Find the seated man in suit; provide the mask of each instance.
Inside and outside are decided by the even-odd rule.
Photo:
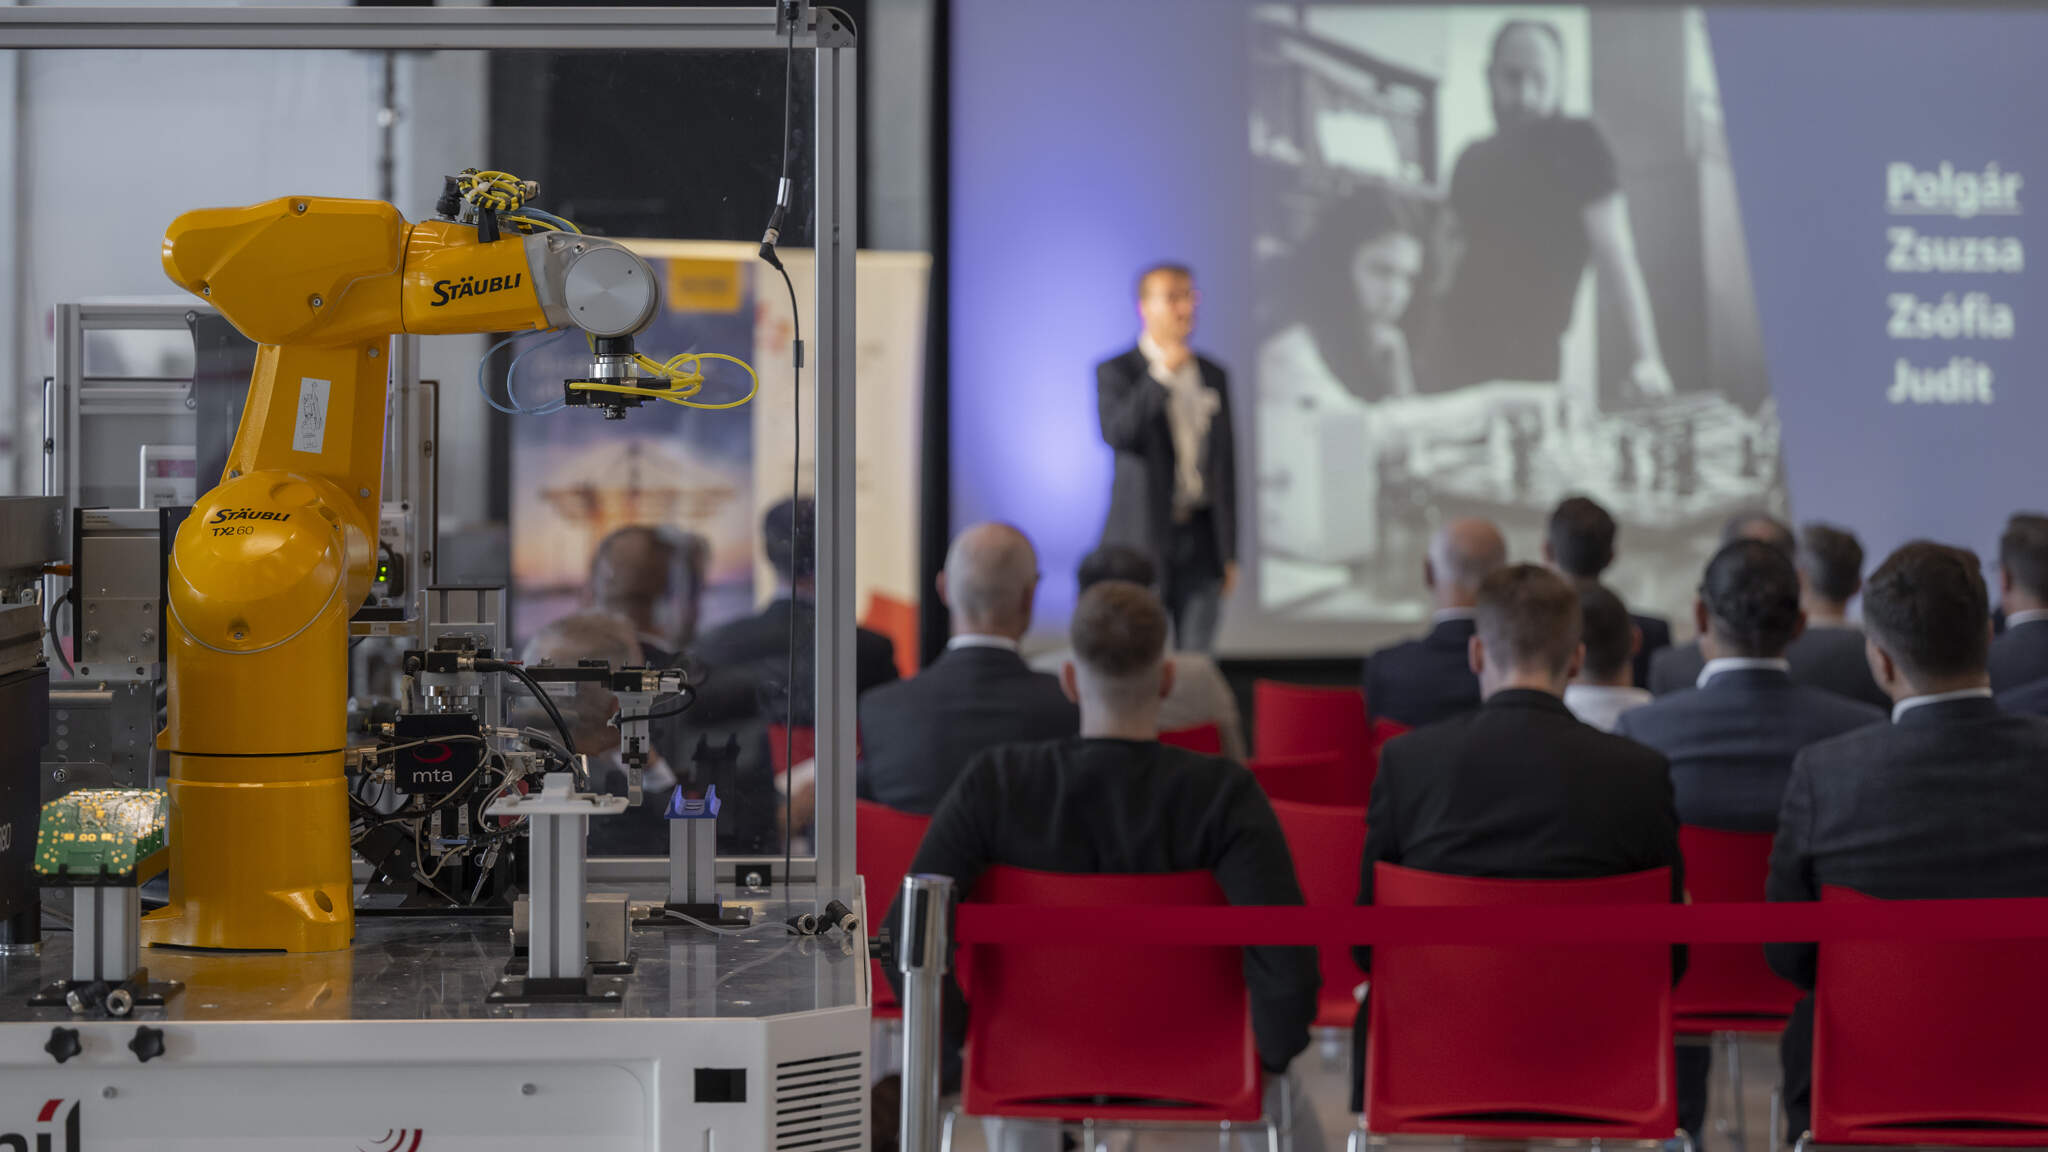
[[[1653,694],[1660,696],[1694,687],[1705,662],[1699,642],[1697,638],[1687,644],[1670,647],[1654,654],[1651,662],[1649,687]],[[1758,541],[1776,547],[1788,557],[1795,555],[1797,545],[1793,532],[1788,525],[1763,512],[1739,513],[1724,524],[1721,540],[1722,545],[1745,539]]]
[[[601,612],[582,612],[556,619],[540,629],[519,654],[526,665],[573,666],[584,660],[603,660],[616,669],[644,664],[644,656],[630,619]],[[612,795],[628,795],[620,729],[612,722],[619,710],[618,698],[603,684],[583,680],[550,694],[571,730],[578,752],[586,756],[593,789]],[[657,753],[643,774],[643,802],[620,813],[589,820],[587,842],[589,855],[667,855],[668,837],[665,806],[678,780],[657,740]],[[553,721],[524,691],[511,698],[514,725],[554,733]]]
[[[1435,608],[1432,629],[1425,636],[1372,653],[1364,672],[1366,707],[1369,717],[1384,717],[1412,729],[1476,708],[1480,701],[1479,685],[1468,659],[1467,648],[1474,633],[1473,607],[1480,582],[1507,563],[1507,545],[1499,529],[1488,520],[1473,518],[1453,521],[1440,528],[1431,539],[1423,575]]]
[[[1609,511],[1589,498],[1577,495],[1563,500],[1550,514],[1543,549],[1543,560],[1580,586],[1597,583],[1615,561],[1618,526]],[[1648,687],[1650,663],[1655,653],[1671,645],[1670,623],[1660,616],[1629,614],[1640,637],[1630,663],[1631,683],[1640,688]]]
[[[780,585],[773,600],[756,615],[730,622],[706,633],[690,651],[690,663],[705,674],[688,719],[697,724],[726,723],[760,716],[769,722],[811,726],[815,685],[815,503],[807,496],[771,506],[762,521],[762,547]],[[856,629],[856,692],[898,679],[893,643],[886,637],[865,629]]]
[[[587,596],[591,609],[622,617],[633,624],[648,664],[662,668],[674,664],[675,654],[695,638],[710,545],[702,536],[639,523],[618,528],[601,540],[592,556]]]
[[[951,876],[963,897],[986,868],[997,864],[1065,873],[1151,873],[1210,870],[1232,905],[1296,905],[1303,900],[1282,830],[1256,780],[1239,764],[1158,743],[1158,707],[1171,688],[1172,668],[1165,662],[1168,616],[1153,592],[1129,582],[1110,581],[1091,587],[1080,599],[1070,627],[1075,659],[1062,668],[1061,685],[1081,706],[1080,737],[993,749],[976,756],[940,806],[909,871]],[[1321,978],[1313,948],[1267,946],[1246,948],[1245,970],[1258,1053],[1276,1091],[1290,1062],[1307,1046]],[[944,1017],[946,1080],[955,1081],[967,1012],[950,980]],[[1294,1148],[1320,1148],[1312,1108],[1294,1108]],[[900,924],[900,909],[892,905],[889,922]]]
[[[1593,878],[1670,867],[1673,902],[1683,901],[1683,866],[1666,757],[1629,740],[1597,731],[1574,718],[1560,697],[1582,659],[1578,597],[1563,576],[1525,563],[1496,571],[1477,590],[1476,634],[1468,649],[1486,703],[1479,710],[1397,737],[1384,747],[1369,804],[1359,904],[1374,902],[1374,865],[1379,862],[1450,875],[1538,879]],[[1360,1007],[1353,1058],[1362,1060],[1367,1014]],[[1360,968],[1370,969],[1370,949],[1355,950]],[[1362,1069],[1355,1065],[1351,1081],[1356,1092]],[[1674,950],[1674,970],[1682,966],[1682,951]]]
[[[1670,760],[1677,814],[1681,823],[1740,832],[1773,832],[1794,757],[1808,744],[1883,721],[1884,712],[1819,688],[1794,683],[1784,654],[1802,628],[1801,581],[1791,560],[1774,547],[1744,539],[1723,547],[1708,564],[1694,611],[1707,661],[1697,688],[1667,695],[1622,717],[1616,731],[1664,754]],[[1707,1111],[1711,1048],[1681,1045],[1677,1051],[1679,1123],[1688,1132],[1699,1133]]]
[[[860,796],[906,812],[932,813],[973,755],[996,745],[1056,739],[1076,734],[1080,716],[1053,676],[1033,672],[1018,653],[1018,644],[1030,627],[1039,572],[1035,550],[1022,532],[1007,524],[985,523],[968,527],[954,539],[937,582],[937,593],[950,610],[952,635],[944,655],[912,679],[882,685],[859,699],[862,750],[857,783]]]
[[[1238,702],[1213,657],[1203,652],[1172,649],[1166,657],[1173,670],[1173,688],[1160,706],[1159,725],[1164,733],[1213,724],[1219,732],[1224,756],[1241,762],[1247,754]],[[1128,546],[1111,544],[1099,547],[1083,559],[1078,572],[1079,593],[1107,580],[1123,580],[1156,590],[1157,570],[1149,555]],[[1038,656],[1032,662],[1032,668],[1057,676],[1061,667],[1074,658],[1071,647]]]
[[[1563,698],[1566,705],[1579,720],[1604,732],[1612,732],[1624,713],[1640,707],[1654,699],[1647,690],[1636,686],[1633,675],[1634,660],[1643,642],[1639,628],[1615,593],[1594,581],[1580,581],[1575,583],[1581,606],[1582,634],[1585,656],[1579,670],[1566,687]]]
[[[1992,643],[1988,666],[1994,691],[2002,693],[2048,678],[2048,517],[2029,514],[2014,514],[2001,537],[1999,561],[2002,606],[2005,614],[2005,629]]]
[[[1863,547],[1852,532],[1815,521],[1800,529],[1796,559],[1801,585],[1801,605],[1807,620],[1806,630],[1786,649],[1794,682],[1809,684],[1887,711],[1891,703],[1870,673],[1862,630],[1847,618],[1848,603],[1862,590]]]
[[[1770,901],[1817,901],[1824,885],[1838,885],[1883,899],[2048,897],[2048,719],[2002,714],[1992,699],[1988,669],[1989,603],[1977,556],[1966,550],[1919,541],[1902,546],[1873,573],[1864,592],[1863,614],[1875,677],[1896,702],[1890,721],[1810,746],[1797,756],[1782,806],[1767,891]],[[1806,1129],[1809,1116],[1813,1017],[1810,995],[1797,1008],[1782,1041],[1788,1128],[1795,1137]],[[1817,977],[1815,944],[1766,944],[1770,964],[1781,976],[1811,990]]]

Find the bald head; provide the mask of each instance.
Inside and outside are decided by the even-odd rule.
[[[1034,547],[1023,533],[1009,524],[986,522],[970,526],[953,539],[937,590],[951,612],[952,633],[994,635],[1020,639],[1029,630],[1039,571]]]
[[[1504,567],[1507,562],[1507,546],[1504,536],[1492,522],[1481,518],[1467,518],[1452,521],[1442,526],[1431,539],[1425,571],[1425,579],[1437,609],[1470,608],[1476,604],[1479,587],[1489,574]]]

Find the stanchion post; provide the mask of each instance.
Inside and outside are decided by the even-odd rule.
[[[940,1082],[941,1012],[942,990],[951,952],[951,916],[954,884],[950,876],[910,875],[905,878],[902,894],[903,920],[896,926],[895,947],[898,970],[903,974],[903,1061],[900,1134],[902,1152],[938,1152],[938,1106]]]

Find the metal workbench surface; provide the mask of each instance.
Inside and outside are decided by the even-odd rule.
[[[130,1019],[175,1021],[585,1019],[759,1018],[866,1005],[870,996],[864,934],[849,942],[842,933],[802,938],[764,927],[739,936],[717,936],[696,927],[632,929],[633,967],[615,1004],[492,1004],[490,994],[512,956],[509,915],[357,915],[354,944],[344,952],[299,954],[146,948],[141,957],[153,980],[176,980],[185,987],[162,1008],[137,1007]],[[34,1008],[26,1002],[39,988],[70,975],[71,935],[46,918],[41,954],[0,956],[0,1022],[58,1023],[75,1019],[65,1008]],[[822,901],[808,885],[747,901],[756,925],[778,925],[798,911],[815,911]],[[658,900],[658,890],[630,888],[635,904]]]

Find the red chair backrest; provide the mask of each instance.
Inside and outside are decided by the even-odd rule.
[[[1374,948],[1365,1083],[1367,1128],[1376,1133],[1450,1133],[1525,1138],[1535,1133],[1569,1137],[1668,1138],[1676,1131],[1669,946],[1658,943],[1494,947],[1405,945]],[[1669,869],[1587,880],[1498,880],[1436,875],[1380,863],[1375,866],[1375,902],[1388,906],[1666,903],[1671,898]],[[1557,1119],[1488,1119],[1504,1112]]]
[[[1298,756],[1251,760],[1247,765],[1270,800],[1331,807],[1364,807],[1365,797],[1358,795],[1357,778],[1347,770],[1336,753],[1326,752]]]
[[[1816,1140],[1827,1143],[2048,1146],[2048,1047],[2041,1042],[2048,1023],[2048,941],[1927,942],[1834,941],[1820,946],[1817,966],[1811,1126]],[[1826,886],[1822,901],[1867,901],[1873,899],[1842,887]]]
[[[1138,1110],[1164,1120],[1252,1121],[1260,1116],[1262,1083],[1252,1039],[1241,949],[1233,947],[1144,948],[1062,940],[1041,945],[973,945],[966,950],[973,969],[963,1107],[969,1114],[1079,1118],[1107,1116],[1116,1110],[1091,1102],[1098,1096],[1151,1102]],[[981,876],[971,899],[997,904],[1163,906],[1225,904],[1223,894],[1207,871],[1146,875],[1075,875],[997,867]]]
[[[916,675],[919,669],[920,643],[919,605],[879,592],[871,592],[866,611],[860,626],[889,638],[893,645],[895,661],[900,676],[907,679]]]
[[[786,725],[770,724],[768,729],[771,763],[775,776],[786,775],[793,763],[800,763],[813,757],[815,753],[815,731],[812,727],[800,726],[793,729]]]
[[[1285,835],[1306,903],[1311,906],[1347,907],[1356,903],[1366,835],[1365,809],[1292,802],[1275,798],[1271,804]],[[1318,949],[1322,976],[1317,1027],[1349,1026],[1356,1012],[1355,987],[1364,979],[1347,946],[1324,946]]]
[[[1800,989],[1771,972],[1759,944],[1690,946],[1686,973],[1674,993],[1674,1009],[1684,1030],[1688,1016],[1703,1024],[1708,1018],[1787,1017],[1802,994]],[[1682,825],[1680,832],[1687,890],[1694,903],[1763,901],[1773,837],[1770,833],[1744,833]]]
[[[877,923],[896,897],[932,817],[908,813],[860,799],[856,804],[856,868],[864,882],[870,922]],[[899,1003],[878,961],[872,966],[872,1005],[877,1008],[893,1008]]]
[[[1357,780],[1348,803],[1363,804],[1369,794],[1374,764],[1362,690],[1355,688],[1328,688],[1304,686],[1260,679],[1254,683],[1254,710],[1255,757],[1262,760],[1334,752],[1342,770]]]
[[[1222,736],[1218,726],[1212,723],[1188,728],[1161,732],[1158,740],[1163,744],[1181,748],[1205,755],[1220,756],[1223,752]]]

